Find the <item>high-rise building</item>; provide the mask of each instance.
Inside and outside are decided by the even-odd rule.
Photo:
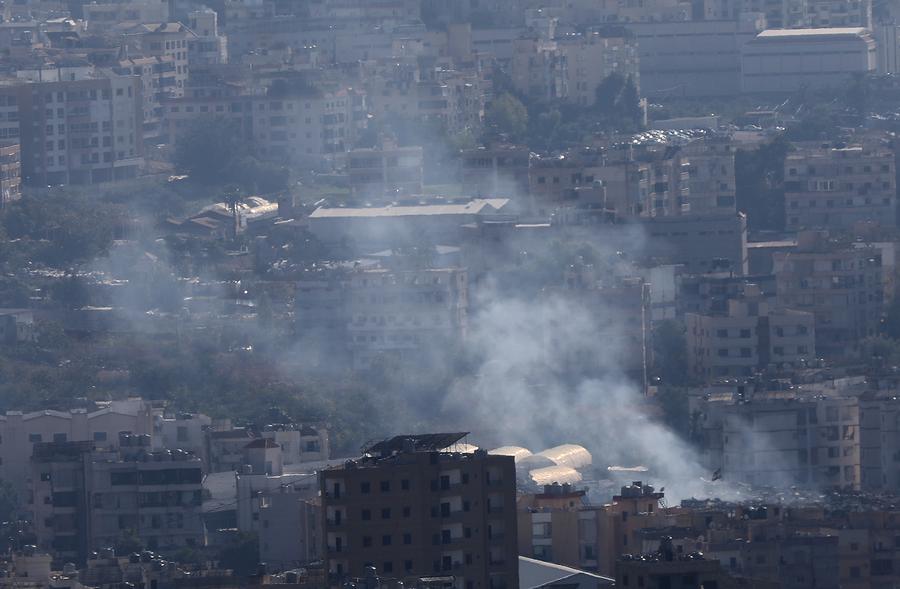
[[[204,545],[204,530],[200,515],[202,496],[201,459],[181,450],[152,451],[149,435],[131,435],[122,433],[117,451],[97,451],[93,441],[36,443],[31,463],[31,480],[28,504],[39,546],[52,552],[58,561],[83,563],[90,552],[136,538],[151,550],[172,551],[187,547],[198,547]]]
[[[86,73],[71,73],[71,79],[56,79],[52,81],[24,81],[0,87],[0,104],[8,106],[6,137],[19,136],[21,147],[21,174],[24,182],[39,185],[86,184],[136,177],[143,164],[143,147],[142,134],[143,116],[141,78],[98,73],[92,70]]]
[[[795,251],[774,253],[774,259],[778,304],[787,308],[813,312],[815,317],[816,351],[826,357],[845,356],[855,350],[860,340],[877,334],[883,307],[882,254],[874,247],[855,247],[832,240],[823,232],[801,232],[798,237],[798,245]]]
[[[472,454],[452,451],[466,434],[432,434],[394,437],[369,447],[362,458],[320,472],[320,487],[324,511],[323,533],[326,567],[332,587],[350,578],[361,577],[373,566],[379,576],[416,580],[423,577],[441,577],[444,585],[460,589],[511,589],[518,586],[516,493],[514,457],[488,454],[480,449]]]
[[[838,148],[802,147],[788,155],[785,162],[785,215],[788,229],[851,229],[858,222],[875,222],[886,228],[897,227],[897,202],[894,152],[888,148],[875,145],[851,145]]]

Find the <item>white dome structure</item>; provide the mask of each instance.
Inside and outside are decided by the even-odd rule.
[[[547,449],[535,455],[546,457],[558,466],[566,466],[575,469],[583,468],[592,464],[592,456],[589,451],[580,445],[574,444],[564,444],[562,445]]]

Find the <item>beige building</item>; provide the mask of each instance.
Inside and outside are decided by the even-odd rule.
[[[0,417],[0,478],[12,482],[24,496],[30,471],[30,461],[35,444],[51,442],[90,442],[100,447],[118,447],[119,433],[148,434],[152,432],[153,422],[151,408],[141,400],[112,401],[106,406],[91,412],[85,410],[57,411],[49,410],[26,413],[11,411]]]
[[[776,252],[773,259],[779,305],[787,308],[812,312],[815,318],[816,348],[818,353],[827,357],[839,357],[851,354],[861,340],[878,332],[883,310],[883,290],[881,256],[875,247],[855,247],[830,240],[826,234],[818,232],[801,232],[798,237],[798,245],[795,251]]]
[[[689,175],[690,179],[690,213],[725,212],[736,213],[735,152],[735,147],[728,138],[710,137],[689,143],[682,150],[690,165]]]
[[[176,96],[183,96],[189,73],[189,42],[195,41],[197,36],[186,25],[176,22],[159,22],[155,23],[144,23],[127,27],[123,32],[123,41],[132,54],[150,57],[168,58],[174,65],[174,77],[175,85],[169,90]]]
[[[688,312],[685,316],[689,369],[694,377],[705,380],[728,377],[748,377],[770,366],[779,369],[799,368],[815,360],[815,329],[813,313],[799,311],[772,309],[768,298],[764,297],[756,285],[745,285],[742,297],[729,300],[727,312],[716,315],[702,315]]]
[[[565,99],[580,106],[592,106],[595,102],[597,88],[604,79],[613,73],[617,73],[630,80],[640,89],[640,78],[638,66],[637,46],[632,39],[624,36],[606,36],[596,32],[580,35],[568,35],[560,38],[557,42],[558,51],[566,60],[565,74],[566,78],[564,87],[567,91]]]
[[[874,222],[885,228],[896,228],[898,215],[895,164],[895,156],[892,150],[876,145],[851,145],[838,148],[800,147],[788,155],[785,162],[785,216],[788,229],[823,229],[846,230],[861,222]]]
[[[660,506],[663,494],[650,485],[638,481],[624,487],[608,504],[594,505],[587,502],[584,491],[575,489],[569,485],[546,485],[542,493],[520,496],[517,504],[518,516],[518,547],[520,555],[606,575],[614,575],[616,561],[622,554],[640,551],[638,532],[645,528],[668,525],[671,520]]]

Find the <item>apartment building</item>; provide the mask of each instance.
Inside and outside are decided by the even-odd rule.
[[[871,33],[864,28],[845,28],[797,29],[770,29],[763,31],[742,46],[741,63],[741,89],[747,93],[777,93],[794,92],[803,87],[815,88],[820,87],[839,88],[851,81],[854,75],[868,75],[875,72],[877,64],[876,43]]]
[[[218,14],[212,9],[206,7],[190,12],[188,16],[189,29],[194,33],[195,37],[188,39],[188,60],[189,66],[208,66],[228,63],[228,56],[227,37],[219,33]]]
[[[784,309],[770,308],[771,303],[762,294],[758,286],[748,283],[739,298],[729,299],[727,312],[708,315],[689,313],[685,315],[689,370],[698,379],[737,377],[748,377],[770,366],[779,369],[803,367],[815,360],[815,329],[813,313]]]
[[[380,576],[407,580],[412,583],[423,577],[445,577],[448,584],[458,589],[496,589],[518,587],[517,532],[514,459],[509,456],[490,455],[483,451],[465,454],[453,452],[452,447],[466,434],[432,434],[412,436],[398,436],[366,448],[363,458],[321,471],[320,486],[323,509],[323,538],[325,542],[325,564],[331,586],[340,586],[345,579],[364,576],[367,567],[374,566]]]
[[[778,301],[782,307],[811,312],[815,316],[816,352],[825,357],[845,357],[853,352],[861,339],[875,335],[878,330],[883,308],[883,288],[881,254],[875,247],[855,247],[830,240],[826,234],[819,232],[801,232],[798,237],[798,247],[793,251],[774,253],[773,259]]]
[[[735,148],[733,144],[727,137],[710,137],[690,143],[683,148],[682,152],[689,162],[690,201],[690,213],[699,214],[714,212],[736,213]]]
[[[129,432],[135,434],[150,434],[152,430],[152,412],[150,406],[140,400],[112,401],[93,411],[78,409],[67,411],[57,411],[49,410],[26,413],[12,411],[0,416],[0,478],[14,484],[18,492],[24,496],[30,471],[30,461],[35,444],[51,442],[90,442],[100,447],[117,447],[119,432]]]
[[[170,17],[170,0],[138,0],[130,1],[84,2],[81,6],[83,18],[88,31],[102,33],[123,22],[141,23],[168,22]]]
[[[283,466],[291,467],[305,463],[325,461],[330,458],[330,447],[328,431],[323,425],[295,424],[270,424],[265,427],[260,434],[262,438],[271,439],[281,448]]]
[[[511,81],[515,89],[535,101],[550,101],[569,97],[568,80],[568,61],[566,56],[560,49],[556,41],[544,40],[535,36],[516,39],[513,43],[513,54],[510,66]]]
[[[0,208],[2,208],[7,204],[21,198],[21,157],[20,146],[18,140],[0,140]]]
[[[308,165],[318,168],[330,169],[345,160],[345,152],[351,148],[366,125],[365,95],[350,87],[332,92],[295,94],[241,95],[190,96],[166,101],[166,115],[170,138],[177,144],[178,138],[197,120],[225,119],[234,126],[236,132],[255,145],[257,153],[263,158],[278,162]]]
[[[403,197],[423,194],[423,174],[424,158],[422,148],[417,146],[400,147],[390,142],[383,142],[380,147],[354,149],[347,154],[347,171],[352,196],[356,198],[380,200],[392,200],[397,197]]]
[[[122,76],[135,76],[140,79],[142,103],[142,138],[145,144],[157,143],[165,135],[163,100],[177,96],[176,66],[172,57],[139,57],[120,60],[117,66],[111,70],[116,74]]]
[[[508,145],[493,145],[493,146],[462,150],[460,154],[460,162],[463,192],[478,197],[489,197],[500,196],[513,198],[514,205],[526,199],[529,188],[529,151],[527,147]]]
[[[117,451],[95,451],[94,442],[49,442],[36,444],[31,462],[31,485],[28,504],[39,546],[51,552],[57,561],[84,563],[89,552],[110,546],[129,537],[139,538],[152,550],[173,551],[182,547],[203,546],[205,533],[200,519],[201,489],[201,468],[199,459],[183,451],[151,451],[149,436],[121,434]]]
[[[580,106],[589,106],[595,104],[597,88],[604,79],[615,72],[630,80],[640,89],[640,75],[638,65],[638,50],[633,38],[622,34],[615,36],[603,34],[597,31],[580,35],[566,35],[557,40],[557,49],[566,61],[564,86],[567,91],[566,100]]]
[[[89,184],[136,177],[143,165],[143,147],[142,134],[143,118],[141,80],[136,77],[94,73],[91,69],[86,77],[71,80],[44,82],[23,82],[0,87],[1,103],[6,104],[7,135],[11,136],[14,122],[19,125],[20,135],[22,180],[36,185]]]
[[[410,360],[421,357],[423,350],[452,346],[462,341],[466,337],[468,317],[468,276],[465,269],[445,268],[439,269],[392,271],[381,269],[359,271],[350,276],[347,286],[347,344],[353,358],[354,367],[370,366],[377,358],[384,356]]]
[[[114,545],[124,536],[132,536],[140,539],[150,550],[171,553],[183,548],[198,548],[205,545],[205,532],[201,519],[202,487],[202,462],[200,458],[181,450],[152,450],[150,436],[122,435],[117,452],[99,452],[92,455],[86,479],[91,503],[88,511],[90,536],[89,545],[91,550]]]
[[[871,0],[808,0],[808,14],[811,27],[816,28],[839,27],[858,27],[872,30],[873,26],[872,4]]]
[[[820,229],[847,230],[862,222],[874,222],[886,228],[895,228],[898,222],[897,190],[895,168],[895,154],[888,148],[875,145],[852,145],[844,147],[823,148],[819,147],[800,147],[788,155],[785,162],[785,216],[788,229]]]
[[[189,73],[189,43],[197,40],[197,35],[184,24],[177,22],[161,22],[159,23],[143,23],[126,28],[123,32],[125,43],[129,50],[135,54],[150,57],[168,58],[175,66],[174,76],[176,84],[170,90],[174,96],[183,96]]]
[[[643,529],[666,525],[667,515],[660,508],[664,495],[649,484],[639,481],[621,487],[610,503],[593,505],[587,501],[585,492],[566,484],[545,485],[542,493],[521,495],[518,500],[518,548],[521,555],[610,576],[615,575],[615,564],[620,555],[633,552],[637,548],[638,532]]]

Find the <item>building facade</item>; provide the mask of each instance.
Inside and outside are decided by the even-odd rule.
[[[320,472],[320,487],[323,504],[323,536],[325,543],[325,561],[331,587],[349,578],[365,576],[366,567],[373,566],[381,576],[399,578],[444,577],[447,584],[459,589],[496,589],[518,587],[515,496],[515,466],[513,457],[492,455],[482,451],[467,455],[444,450],[460,440],[461,434],[436,434],[393,438],[369,448],[364,458]]]

